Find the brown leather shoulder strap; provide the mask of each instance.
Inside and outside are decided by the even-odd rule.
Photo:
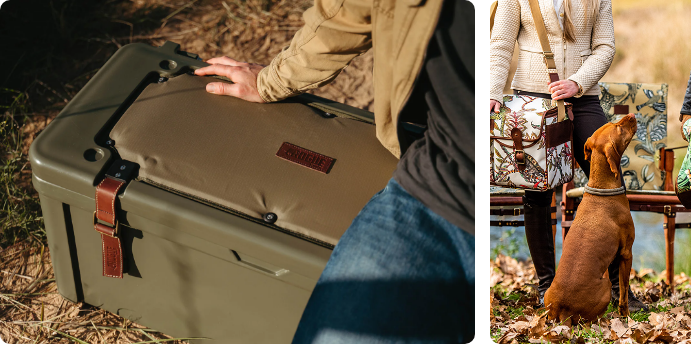
[[[498,7],[498,0],[492,3],[490,9],[490,35],[493,29],[495,16],[496,16],[496,12]]]
[[[538,0],[529,0],[531,12],[533,18],[540,43],[543,51],[544,61],[547,67],[550,78],[550,82],[554,82],[559,80],[553,53],[551,49],[545,24],[543,19]],[[558,121],[561,122],[566,118],[566,112],[563,100],[557,100],[558,114]]]

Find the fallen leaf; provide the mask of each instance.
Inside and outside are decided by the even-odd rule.
[[[637,275],[638,277],[642,279],[644,276],[649,275],[654,275],[654,270],[649,268],[643,268]]]
[[[601,319],[599,323],[600,324],[592,324],[591,327],[591,331],[595,332],[596,333],[602,334],[603,338],[607,340],[613,340],[612,333],[605,319]]]
[[[612,330],[616,333],[617,337],[622,338],[626,335],[630,335],[630,329],[625,326],[621,321],[619,318],[616,318],[612,320],[611,325]]]
[[[615,331],[614,330],[610,330],[610,334],[608,338],[606,339],[614,340],[618,340],[614,343],[618,343],[619,341],[619,337]]]
[[[541,316],[537,316],[532,319],[529,324],[530,328],[530,336],[534,338],[538,338],[542,336],[545,331],[545,326],[547,318],[547,313],[546,313]]]
[[[649,338],[651,342],[656,341],[662,341],[667,343],[671,343],[675,339],[664,329],[660,329],[662,330],[655,330],[653,335]]]
[[[508,332],[508,331],[498,339],[497,344],[510,344],[518,335],[518,333],[512,332]]]
[[[648,332],[642,330],[637,328],[633,330],[633,332],[631,336],[636,342],[641,343],[646,343],[653,333],[652,331]]]
[[[649,321],[652,325],[657,327],[658,326],[663,324],[664,320],[664,315],[659,313],[651,312],[649,317]]]
[[[654,328],[654,327],[647,323],[637,323],[636,328],[641,330],[645,332],[649,332],[653,330]]]
[[[509,326],[509,328],[519,334],[526,334],[529,327],[529,323],[526,321],[519,321]]]
[[[646,292],[646,295],[654,302],[656,302],[660,300],[661,290],[655,287],[655,288],[648,289]]]
[[[688,315],[684,315],[680,321],[679,322],[683,324],[688,328],[691,329],[691,317]]]

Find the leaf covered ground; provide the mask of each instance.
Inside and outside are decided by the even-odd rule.
[[[649,305],[650,311],[633,313],[627,318],[621,318],[611,302],[605,314],[595,323],[570,326],[548,321],[545,309],[538,309],[537,278],[534,267],[530,261],[520,262],[508,256],[500,255],[490,263],[490,333],[492,338],[500,344],[527,343],[612,343],[616,344],[633,343],[682,343],[691,344],[691,280],[684,273],[674,276],[674,288],[670,287],[664,280],[664,274],[659,275],[649,269],[644,269],[639,272],[632,270],[630,281],[631,287],[637,298]]]

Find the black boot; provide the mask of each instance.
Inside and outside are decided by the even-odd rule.
[[[617,259],[609,265],[608,270],[610,280],[612,284],[611,295],[611,299],[615,306],[618,306],[620,297],[619,290],[619,263]],[[646,304],[636,298],[630,287],[629,286],[628,293],[628,304],[629,312],[633,313],[640,311],[650,311]]]
[[[538,287],[539,297],[539,307],[544,307],[544,295],[554,279],[556,267],[554,241],[552,230],[551,211],[552,191],[543,192],[527,191],[523,199],[524,209],[525,231],[528,245],[539,281]]]

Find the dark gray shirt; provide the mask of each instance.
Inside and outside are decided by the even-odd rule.
[[[435,32],[429,43],[424,63],[411,95],[400,115],[400,121],[426,124],[427,129],[421,137],[413,141],[410,134],[399,124],[399,137],[404,153],[394,174],[395,180],[407,191],[431,210],[465,231],[474,234],[475,187],[474,172],[475,167],[474,124],[474,7],[469,1],[447,0],[444,4]],[[421,114],[426,116],[426,122],[419,120]]]

